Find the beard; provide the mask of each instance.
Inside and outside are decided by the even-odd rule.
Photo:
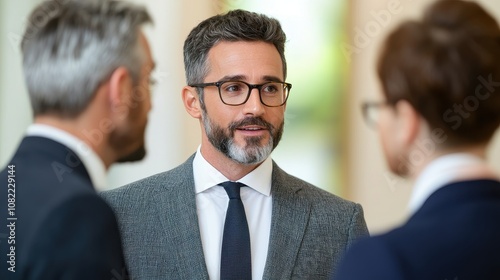
[[[281,122],[278,128],[258,117],[252,117],[246,118],[240,121],[230,123],[227,130],[218,125],[211,120],[205,110],[202,110],[202,116],[204,128],[208,139],[213,146],[227,157],[239,163],[248,165],[261,163],[268,158],[272,151],[276,148],[282,137],[284,125],[284,121]],[[241,147],[236,144],[234,138],[234,133],[237,128],[246,125],[256,125],[264,127],[270,132],[270,140],[265,144],[261,144],[264,137],[246,137],[244,146]]]
[[[139,148],[132,152],[124,156],[120,157],[117,161],[118,163],[133,162],[143,160],[146,155],[146,151],[145,146],[143,143]]]
[[[120,131],[115,129],[111,132],[109,141],[112,148],[120,154],[119,158],[116,161],[117,163],[134,162],[142,160],[146,156],[145,139],[145,133],[146,129],[147,121],[139,125],[136,124],[132,125],[132,124],[124,130]],[[135,149],[131,150],[135,145]]]

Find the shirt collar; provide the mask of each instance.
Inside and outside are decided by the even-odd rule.
[[[201,153],[201,146],[199,146],[193,161],[193,167],[195,186],[196,194],[200,193],[225,181],[230,181],[222,173],[215,168],[205,159]],[[261,163],[258,167],[238,181],[244,184],[258,192],[269,197],[271,193],[272,161],[272,160],[269,156],[265,161]]]
[[[102,191],[106,189],[107,182],[106,177],[106,171],[104,163],[100,158],[86,143],[65,131],[52,126],[41,124],[33,124],[28,127],[26,135],[29,136],[37,136],[50,139],[64,145],[76,153],[76,154],[82,162],[88,173],[95,189],[98,191]]]
[[[487,164],[482,158],[466,153],[456,153],[443,156],[438,158],[433,161],[425,168],[417,179],[409,202],[409,209],[413,214],[421,207],[430,195],[442,187],[453,182],[484,178],[493,178],[497,177],[494,172],[489,168]]]

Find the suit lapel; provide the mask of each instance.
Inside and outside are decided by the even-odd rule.
[[[162,194],[157,196],[158,200],[157,206],[159,209],[158,213],[162,216],[160,220],[163,221],[163,228],[165,236],[169,239],[170,248],[174,248],[173,252],[166,252],[176,260],[177,268],[179,275],[178,279],[208,279],[208,273],[205,262],[197,215],[192,164],[193,156],[175,171],[174,180],[170,177],[170,181],[179,182],[176,186],[166,188]],[[169,181],[165,181],[167,185]]]
[[[301,190],[301,186],[287,184],[287,174],[282,170],[273,162],[272,194],[273,198],[271,229],[269,247],[264,275],[263,279],[290,279],[293,268],[295,265],[301,242],[303,238],[308,221],[311,209],[311,203],[305,198],[297,194]]]

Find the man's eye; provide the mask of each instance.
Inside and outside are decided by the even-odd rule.
[[[277,86],[270,84],[272,85],[266,85],[263,89],[265,92],[270,93],[274,93],[278,91],[278,90]]]
[[[243,91],[244,91],[244,86],[241,85],[243,84],[237,83],[227,83],[229,84],[224,84],[223,90],[226,92],[231,93],[239,93]]]
[[[264,93],[269,95],[273,95],[284,92],[283,91],[283,87],[278,83],[271,83],[263,85],[262,89],[262,93]]]
[[[240,87],[237,85],[233,85],[226,87],[226,91],[232,92],[239,91],[240,91]]]

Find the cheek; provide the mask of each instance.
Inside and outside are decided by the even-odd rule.
[[[149,113],[151,108],[151,101],[149,97],[145,99],[140,101],[130,108],[129,114],[127,119],[130,133],[140,135],[144,133],[147,126]]]
[[[384,156],[385,161],[390,171],[391,171],[396,174],[398,174],[397,168],[399,164],[399,159],[398,161],[397,153],[395,153],[394,147],[392,144],[390,137],[381,133],[380,138],[380,140]]]
[[[379,128],[379,134],[381,144],[386,162],[391,172],[395,174],[403,177],[407,175],[409,171],[406,163],[407,153],[400,144],[397,139],[394,130],[391,130],[390,126],[381,124]]]
[[[390,144],[391,146],[389,139],[391,137],[388,137],[386,131],[381,127],[379,127],[379,141],[383,151],[384,155],[386,158],[387,159],[390,153]]]
[[[394,135],[391,131],[390,126],[391,125],[390,121],[386,117],[388,116],[381,116],[377,128],[379,132],[379,139],[383,152],[386,161],[390,169],[394,171],[397,165],[397,155],[395,143],[395,139]]]
[[[271,110],[270,112],[269,110],[267,116],[262,117],[267,121],[274,125],[276,127],[284,121],[285,117],[285,113],[284,108],[278,107],[274,108],[270,108]]]
[[[150,97],[148,96],[144,102],[143,101],[142,108],[142,114],[146,119],[148,116],[148,115],[152,108],[152,101]]]
[[[241,108],[238,106],[231,106],[223,104],[220,100],[218,95],[214,95],[212,96],[208,96],[205,93],[205,113],[210,119],[214,123],[220,126],[225,127],[230,123],[238,120],[239,115],[241,112]]]

